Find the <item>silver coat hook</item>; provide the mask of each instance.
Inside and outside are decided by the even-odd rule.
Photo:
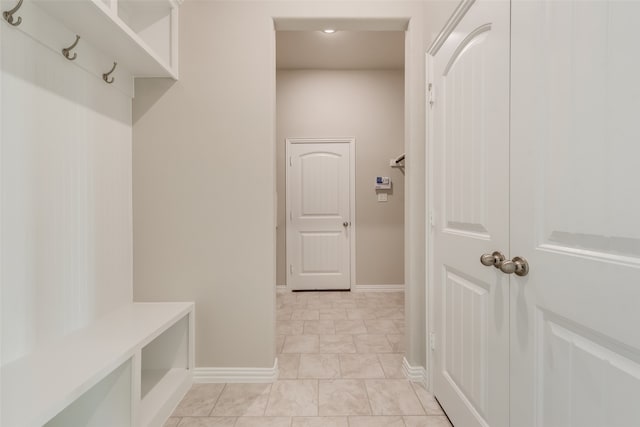
[[[77,55],[77,53],[73,53],[73,56],[70,55],[71,50],[73,50],[77,45],[80,39],[80,35],[76,35],[76,39],[74,43],[70,46],[62,49],[62,52],[66,59],[70,60],[72,61],[76,59]]]
[[[22,6],[23,0],[18,0],[18,2],[16,6],[10,10],[6,11],[3,12],[3,16],[6,21],[12,26],[16,26],[20,25],[22,21],[22,17],[17,17],[17,20],[14,21],[14,16],[13,16],[20,8]]]
[[[103,79],[106,83],[110,84],[114,82],[115,78],[113,78],[109,79],[109,76],[115,71],[117,64],[117,62],[114,62],[113,65],[112,69],[108,72],[103,74]]]

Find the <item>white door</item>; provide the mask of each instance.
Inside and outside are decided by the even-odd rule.
[[[486,426],[508,426],[509,372],[509,277],[495,268],[483,266],[479,261],[481,255],[501,251],[508,253],[509,237],[508,232],[509,90],[509,3],[502,1],[481,1],[475,3],[449,35],[441,46],[432,48],[430,82],[432,86],[430,117],[432,136],[431,152],[433,203],[435,211],[435,225],[432,229],[433,247],[433,269],[432,274],[435,341],[436,350],[433,354],[433,391],[454,424],[461,427]]]
[[[640,426],[640,125],[640,54],[638,32],[640,20],[640,2],[634,1],[575,1],[513,2],[512,21],[511,240],[511,255],[527,258],[531,273],[525,277],[512,276],[511,363],[511,425],[515,427],[631,427]]]
[[[505,151],[510,153],[510,171],[503,183],[491,182],[492,193],[510,194],[510,243],[496,247],[510,257],[526,258],[531,271],[525,276],[509,275],[510,344],[510,394],[501,406],[508,406],[511,427],[561,427],[584,426],[630,427],[640,425],[640,197],[640,128],[635,123],[640,112],[640,53],[636,45],[640,8],[639,2],[514,1],[511,13],[511,76],[503,81],[511,89],[511,137]],[[438,148],[451,113],[438,111],[443,101],[437,87],[447,81],[436,72],[433,78],[436,89],[433,111],[435,130],[435,178],[445,181],[434,183],[445,199],[435,198],[444,222],[435,231],[436,325],[442,338],[434,357],[434,391],[457,426],[475,425],[463,412],[470,407],[468,393],[449,393],[447,386],[451,376],[443,366],[452,354],[446,341],[457,334],[446,329],[450,302],[446,296],[448,266],[445,258],[466,249],[466,242],[448,246],[445,239],[449,206],[446,197],[449,175],[438,171]],[[457,117],[456,129],[465,129],[475,122],[473,113]],[[450,38],[465,39],[462,25],[478,8],[474,5]],[[474,342],[464,336],[454,343],[475,353]],[[466,161],[459,150],[456,161],[444,166],[454,172]],[[466,90],[467,102],[474,102],[473,91]],[[478,276],[467,276],[462,278],[475,285]],[[468,318],[469,307],[453,323]],[[502,99],[492,96],[487,108]],[[500,13],[487,21],[500,22]],[[474,323],[467,329],[475,332],[479,327]],[[481,345],[491,344],[485,336]],[[466,353],[457,358],[465,362]],[[484,75],[487,85],[492,77]],[[485,424],[495,425],[488,417]]]
[[[350,289],[351,281],[351,260],[353,232],[352,215],[354,145],[355,139],[316,140],[310,139],[287,139],[287,209],[288,213],[287,230],[287,242],[288,286],[294,290],[335,289]]]

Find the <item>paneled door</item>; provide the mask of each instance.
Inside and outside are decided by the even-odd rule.
[[[527,258],[531,270],[527,277],[511,276],[511,395],[511,425],[515,427],[623,427],[640,426],[640,125],[640,51],[638,47],[639,1],[542,1],[529,2],[513,1],[512,13],[511,251],[511,255]]]
[[[434,310],[433,369],[433,391],[454,424],[461,427],[485,426],[506,427],[509,421],[509,277],[491,265],[501,259],[498,250],[509,252],[509,3],[504,1],[479,1],[466,11],[471,2],[463,3],[445,31],[430,51],[430,126],[432,130],[431,147],[433,221],[432,225],[433,249],[432,293]],[[483,266],[478,260],[481,254],[487,254],[484,260],[491,267]]]
[[[437,220],[434,229],[434,309],[435,313],[434,392],[456,426],[503,425],[518,427],[640,427],[640,160],[640,128],[636,124],[640,110],[640,52],[636,45],[640,3],[621,1],[512,1],[510,71],[500,73],[504,64],[486,55],[465,73],[468,85],[453,84],[451,71],[465,63],[460,61],[491,40],[491,30],[473,44],[473,29],[484,20],[468,25],[487,6],[481,2],[464,1],[450,22],[432,61],[433,185]],[[470,141],[499,125],[483,115],[502,111],[511,102],[503,126],[511,132],[507,139],[485,139],[485,151],[477,152]],[[477,191],[483,194],[488,225],[473,239],[469,205]],[[484,21],[492,31],[505,18],[497,1]],[[504,174],[493,180],[463,179],[479,170],[488,176],[497,170]],[[509,374],[508,383],[500,382],[504,370],[492,371],[491,359],[495,357]],[[494,214],[507,228],[507,241],[494,238],[504,231],[494,221]],[[496,381],[505,389],[502,401],[493,399]],[[502,84],[494,87],[496,74],[502,77]],[[488,110],[480,115],[477,101]],[[472,267],[485,268],[484,277]],[[485,277],[496,274],[495,284]],[[476,240],[491,243],[483,248]],[[498,331],[509,331],[506,340]],[[501,250],[506,259],[492,253]]]
[[[352,218],[352,199],[354,188],[354,138],[345,139],[287,139],[287,242],[288,286],[294,290],[335,289],[350,289],[353,229]]]

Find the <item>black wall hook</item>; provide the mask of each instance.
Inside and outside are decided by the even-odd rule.
[[[23,0],[18,0],[17,4],[13,9],[6,11],[3,12],[3,16],[6,21],[12,26],[16,26],[20,25],[22,21],[22,17],[17,17],[17,20],[14,20],[14,16],[13,16],[20,8],[22,6]]]
[[[74,43],[70,46],[62,49],[62,52],[66,59],[70,60],[72,61],[76,59],[77,55],[77,53],[73,53],[73,56],[70,55],[71,50],[75,48],[78,43],[80,39],[80,35],[76,35],[76,39]]]
[[[114,62],[113,65],[112,69],[108,72],[103,74],[103,79],[106,83],[111,84],[114,82],[115,78],[113,78],[109,79],[109,76],[115,71],[117,64],[117,62]]]

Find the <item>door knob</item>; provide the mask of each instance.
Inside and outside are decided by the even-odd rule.
[[[491,254],[483,254],[480,258],[480,262],[485,266],[493,266],[496,268],[500,269],[502,264],[505,260],[505,256],[499,251],[496,251]]]
[[[343,226],[346,227],[348,227],[350,225],[349,222],[345,221],[344,223],[343,221]]]
[[[499,268],[503,272],[507,274],[514,274],[514,273],[518,276],[526,276],[529,272],[529,265],[526,259],[522,257],[515,257],[510,261],[508,260],[503,262]]]

